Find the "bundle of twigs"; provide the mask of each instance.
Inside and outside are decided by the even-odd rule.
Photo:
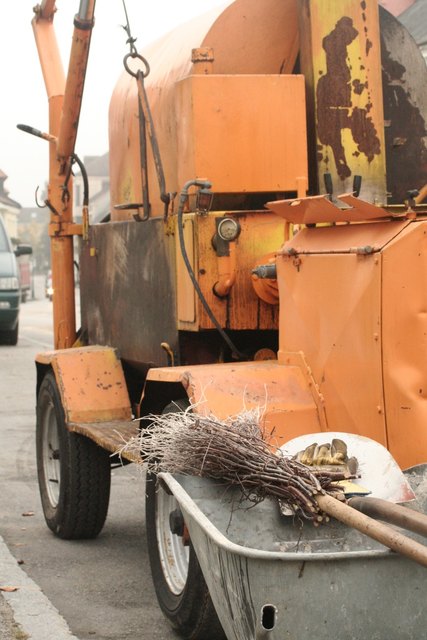
[[[324,516],[316,498],[320,494],[327,494],[345,500],[341,488],[333,483],[349,477],[349,474],[327,470],[312,470],[292,458],[283,456],[271,443],[271,434],[262,433],[258,412],[245,412],[222,422],[213,416],[202,416],[188,410],[180,413],[169,413],[151,418],[151,425],[142,431],[140,437],[126,444],[122,450],[140,451],[151,472],[167,472],[206,477],[240,487],[243,497],[257,503],[268,497],[276,498],[295,514],[318,523]]]
[[[141,462],[148,462],[148,468],[151,473],[167,472],[206,477],[240,487],[243,497],[257,503],[268,497],[276,498],[293,513],[312,521],[315,525],[331,516],[371,537],[379,542],[427,567],[427,547],[356,510],[346,503],[343,491],[337,482],[354,476],[350,472],[332,471],[328,468],[311,468],[293,458],[283,456],[272,444],[272,434],[265,434],[260,428],[260,416],[258,411],[246,412],[222,422],[213,416],[202,416],[190,410],[149,417],[150,425],[141,431],[141,435],[125,444],[118,453],[141,454]]]

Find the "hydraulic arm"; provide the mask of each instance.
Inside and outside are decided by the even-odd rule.
[[[65,78],[54,30],[53,20],[56,9],[55,0],[45,0],[36,7],[33,27],[48,98],[49,104],[49,135],[44,137],[50,142],[48,196],[46,203],[51,212],[49,233],[51,240],[52,275],[54,291],[58,294],[53,296],[54,348],[68,348],[74,343],[76,334],[75,316],[73,236],[82,234],[81,226],[75,225],[73,219],[71,167],[73,160],[91,37],[94,20],[95,0],[81,0],[79,10],[74,19],[74,30],[67,78]]]

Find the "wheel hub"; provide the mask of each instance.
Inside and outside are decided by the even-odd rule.
[[[176,500],[173,495],[168,495],[159,485],[156,496],[156,531],[159,550],[159,556],[164,576],[170,590],[176,595],[181,594],[187,581],[189,561],[189,547],[184,536],[186,529],[183,517]]]

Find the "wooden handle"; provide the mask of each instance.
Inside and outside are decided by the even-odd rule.
[[[354,528],[391,549],[396,552],[406,556],[427,568],[427,547],[411,539],[383,524],[358,511],[344,503],[328,495],[317,494],[316,499],[320,507],[324,512],[349,526]]]
[[[348,504],[355,509],[369,516],[398,526],[421,535],[427,536],[427,516],[423,513],[413,510],[401,505],[395,504],[383,499],[371,497],[354,497],[349,500]]]

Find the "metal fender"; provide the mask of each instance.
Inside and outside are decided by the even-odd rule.
[[[39,354],[36,358],[39,388],[46,367],[51,367],[55,375],[56,381],[59,389],[67,423],[95,423],[117,421],[129,421],[131,417],[131,407],[124,375],[121,363],[114,349],[100,346],[85,347],[57,350]]]
[[[164,368],[154,368],[149,370],[141,406],[144,410],[144,400],[153,393],[149,386],[159,387],[155,383],[180,383],[188,396],[194,411],[203,415],[210,413],[222,420],[246,410],[259,409],[261,425],[269,432],[273,432],[274,439],[280,444],[294,437],[307,433],[327,430],[327,425],[322,403],[313,381],[296,358],[294,363],[289,365],[281,365],[276,361],[230,363]]]

